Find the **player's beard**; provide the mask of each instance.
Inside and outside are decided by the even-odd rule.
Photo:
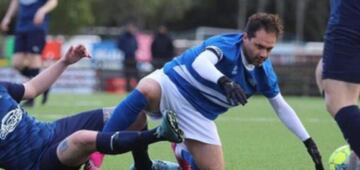
[[[267,59],[259,56],[255,56],[257,57],[254,57],[253,64],[257,67],[261,67],[263,63],[263,62]]]

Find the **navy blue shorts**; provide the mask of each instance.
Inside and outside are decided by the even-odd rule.
[[[323,79],[332,79],[339,80],[347,82],[356,83],[360,83],[360,28],[356,28],[342,27],[338,27],[330,28],[326,36],[324,49],[323,60]]]
[[[72,116],[57,120],[58,121],[54,122],[56,126],[55,129],[54,137],[52,141],[49,145],[44,151],[40,159],[40,166],[39,164],[41,170],[60,170],[75,169],[79,169],[79,167],[68,167],[62,164],[59,160],[56,153],[56,149],[59,143],[64,139],[73,133],[79,130],[90,130],[101,131],[104,125],[103,109],[94,110],[85,112]]]
[[[46,32],[42,30],[38,30],[34,31],[22,32],[17,32],[15,36],[15,53],[17,52],[28,53],[37,54],[41,54],[42,51],[45,45],[46,39]]]

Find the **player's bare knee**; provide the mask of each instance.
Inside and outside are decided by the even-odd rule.
[[[160,89],[160,85],[155,80],[147,78],[143,78],[145,79],[142,79],[139,83],[136,88],[138,90],[142,93],[147,97],[149,98],[150,97],[154,95],[154,93],[158,92]]]
[[[24,60],[25,54],[21,53],[16,53],[16,55],[15,53],[12,61],[12,65],[15,69],[20,70],[24,68],[25,67]]]
[[[154,109],[158,108],[159,102],[160,102],[161,92],[161,88],[158,82],[152,79],[148,78],[143,78],[139,83],[136,89],[140,91],[148,100],[149,101],[149,105],[147,109],[149,109],[149,111],[152,111]]]
[[[69,142],[70,142],[77,147],[82,148],[91,148],[95,146],[96,146],[96,132],[87,130],[81,130],[74,132],[69,138]]]
[[[336,113],[334,113],[334,109],[335,110],[333,105],[331,103],[327,102],[326,103],[326,108],[329,113],[334,117],[335,117]]]
[[[17,70],[22,71],[20,70],[24,69],[25,66],[20,62],[15,62],[15,60],[12,64],[12,67]]]

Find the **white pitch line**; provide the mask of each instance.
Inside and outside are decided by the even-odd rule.
[[[264,118],[259,117],[255,118],[249,118],[231,117],[221,117],[217,119],[216,122],[252,122],[256,123],[271,122],[281,122],[281,120],[276,118],[268,118],[264,117]],[[334,123],[335,121],[331,119],[327,119],[313,118],[308,118],[306,119],[301,119],[302,122],[315,123]]]
[[[249,118],[231,117],[221,117],[217,119],[216,122],[236,122],[255,123],[274,123],[281,122],[280,119],[274,118],[268,118],[264,117],[264,118],[259,117],[255,118]],[[70,114],[64,115],[66,114],[52,113],[39,113],[36,115],[40,117],[43,119],[48,119],[52,120],[61,118],[67,116],[73,115],[74,114]],[[302,122],[311,123],[335,123],[335,121],[331,119],[310,118],[309,118],[305,119],[301,119]]]

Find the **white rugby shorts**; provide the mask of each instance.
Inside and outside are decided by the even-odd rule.
[[[178,90],[176,86],[163,71],[158,69],[153,72],[144,78],[149,78],[155,80],[160,84],[162,92],[161,93],[160,110],[162,114],[166,110],[171,110],[176,112],[179,126],[183,131],[186,139],[191,139],[199,141],[204,143],[216,145],[221,145],[220,137],[219,137],[216,125],[213,121],[205,117],[192,106]]]

